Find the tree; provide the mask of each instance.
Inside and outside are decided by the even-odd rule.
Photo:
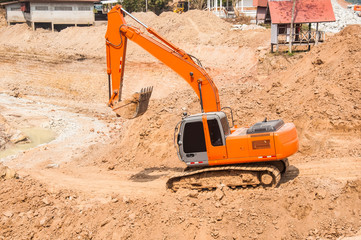
[[[296,0],[293,0],[292,10],[291,23],[290,31],[289,44],[289,53],[292,53],[292,49],[293,33],[294,17],[295,6],[296,4]]]
[[[204,6],[205,2],[204,0],[193,0],[192,3],[193,6],[197,9],[202,10]]]
[[[122,5],[127,11],[131,13],[132,12],[138,12],[143,11],[144,8],[145,10],[145,1],[133,0],[124,0],[122,4]]]
[[[165,10],[166,10],[168,3],[171,0],[148,0],[148,9],[152,11],[153,12],[158,15],[164,11]]]
[[[236,5],[239,0],[232,0],[232,4],[234,11],[236,17],[238,18],[240,16],[240,12],[239,11],[236,7]]]
[[[145,11],[146,7],[146,1],[144,0],[124,0],[122,4],[123,7],[129,12],[138,12]],[[164,11],[167,7],[167,5],[170,0],[148,0],[148,9],[158,15]]]

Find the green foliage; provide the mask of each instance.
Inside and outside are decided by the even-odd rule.
[[[145,11],[146,7],[146,0],[124,0],[122,4],[123,7],[129,12],[138,12]],[[151,11],[158,15],[167,9],[167,5],[170,0],[148,0],[148,11]]]
[[[148,9],[152,11],[156,14],[158,15],[164,11],[165,10],[166,10],[169,0],[149,0],[148,3]]]
[[[138,12],[145,11],[145,1],[133,0],[124,0],[122,4],[122,5],[127,11],[131,13],[132,12]]]

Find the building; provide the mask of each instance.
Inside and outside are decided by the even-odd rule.
[[[17,1],[13,2],[9,2],[1,3],[2,6],[4,6],[6,13],[6,20],[8,25],[11,25],[19,23],[25,23],[26,21],[23,13],[21,10],[21,4]]]
[[[322,22],[335,22],[335,17],[331,2],[330,0],[297,0],[295,5],[294,18],[293,33],[291,39],[291,27],[292,9],[293,1],[285,0],[269,0],[265,17],[266,21],[269,14],[271,21],[271,52],[273,52],[273,47],[276,46],[278,52],[279,45],[289,45],[290,41],[292,45],[307,45],[309,50],[312,44],[316,45],[320,42],[323,42],[325,38],[324,32],[318,30],[318,24]]]
[[[244,16],[256,17],[256,8],[253,4],[253,0],[240,0],[236,2],[235,7],[237,11],[241,14],[246,15]]]
[[[235,11],[246,16],[255,17],[256,15],[256,7],[253,6],[253,0],[238,0],[235,2],[235,6],[233,9],[232,2],[234,1],[228,0],[224,3],[223,0],[207,0],[207,6],[206,10],[211,11],[216,15],[219,17],[223,18],[234,17],[235,15]]]
[[[86,26],[94,24],[94,0],[19,0],[21,1],[6,5],[7,20],[9,24],[13,23],[22,13],[23,17],[22,20],[29,24],[33,30],[40,27],[43,28],[48,28],[53,30],[60,30],[70,26]],[[20,12],[19,9],[19,4],[20,6]]]
[[[257,7],[256,8],[256,24],[264,24],[266,20],[267,9],[268,5],[268,0],[253,0],[253,6]]]

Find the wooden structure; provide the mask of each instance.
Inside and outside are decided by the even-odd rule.
[[[291,26],[292,10],[293,0],[269,0],[265,17],[267,21],[267,14],[269,14],[271,22],[271,53],[275,45],[278,52],[279,45],[289,45],[290,41],[292,45],[307,45],[309,50],[311,45],[315,45],[325,40],[325,36],[324,32],[318,30],[318,24],[322,22],[335,22],[335,17],[331,2],[330,0],[296,0],[294,15],[294,19],[293,34],[291,34]]]

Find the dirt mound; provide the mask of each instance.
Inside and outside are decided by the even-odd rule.
[[[246,57],[239,47],[250,47],[262,45],[268,39],[264,32],[270,32],[267,30],[259,30],[255,31],[251,34],[246,34],[231,30],[230,24],[218,18],[214,14],[204,11],[195,10],[182,14],[177,14],[169,12],[156,16],[153,12],[141,13],[134,13],[135,16],[159,33],[164,37],[194,55],[205,61],[206,65],[214,65],[215,62],[220,65],[226,66],[240,60],[225,54],[231,46],[231,51],[235,51],[239,52],[238,57],[242,58]],[[70,60],[68,61],[78,60],[80,61],[86,58],[105,58],[105,49],[104,38],[106,30],[106,26],[81,27],[70,27],[65,29],[60,32],[51,32],[50,30],[38,29],[34,32],[25,24],[19,24],[3,28],[0,32],[0,50],[26,52],[36,55],[40,54],[53,56],[57,54],[57,61]],[[156,60],[133,43],[129,41],[127,60],[139,62],[140,58],[144,62],[155,62]],[[142,27],[129,17],[125,17],[128,23],[138,27],[145,31]],[[208,45],[208,49],[199,48],[199,44]]]
[[[151,12],[143,13],[134,13],[134,16],[147,25],[155,30],[163,36],[173,42],[178,43],[198,44],[202,43],[203,44],[216,43],[225,37],[230,33],[231,25],[217,17],[213,14],[207,11],[192,10],[182,14],[178,14],[171,12],[165,12],[158,16]],[[140,26],[128,17],[125,20],[135,26]]]
[[[283,116],[290,116],[297,121],[299,127],[308,128],[312,125],[312,129],[333,129],[343,131],[352,131],[361,129],[361,107],[360,103],[361,95],[361,84],[360,80],[361,74],[361,36],[357,33],[361,31],[361,25],[348,26],[342,31],[322,44],[313,48],[312,51],[288,69],[286,73],[278,77],[279,84],[275,84],[268,90],[269,94],[273,95],[274,101],[278,101],[277,110]]]
[[[6,13],[5,9],[1,8],[0,9],[0,27],[2,26],[6,26],[7,24],[5,15]]]
[[[162,239],[166,238],[177,239],[230,239],[234,238],[247,239],[269,239],[269,236],[288,239],[314,239],[323,238],[334,239],[355,234],[361,226],[359,219],[361,213],[359,208],[360,202],[360,181],[350,181],[344,186],[337,182],[332,182],[326,179],[319,179],[315,182],[305,179],[294,180],[283,184],[282,189],[265,190],[261,189],[253,189],[231,190],[221,186],[214,192],[207,192],[183,191],[176,194],[161,192],[159,198],[140,198],[115,194],[102,196],[102,198],[96,198],[69,190],[55,190],[28,177],[27,179],[12,179],[1,182],[0,195],[1,204],[0,209],[0,236],[4,239],[19,239],[28,238],[41,239],[49,237],[59,239]]]
[[[99,57],[105,54],[104,39],[106,28],[105,26],[85,27],[71,27],[59,32],[51,32],[50,30],[38,29],[36,31],[32,31],[26,24],[18,24],[3,28],[0,34],[0,43],[2,47],[14,50],[31,52],[35,54],[45,54],[52,55],[50,54],[64,55],[81,54],[88,56]],[[19,45],[20,42],[27,43],[24,45]]]

